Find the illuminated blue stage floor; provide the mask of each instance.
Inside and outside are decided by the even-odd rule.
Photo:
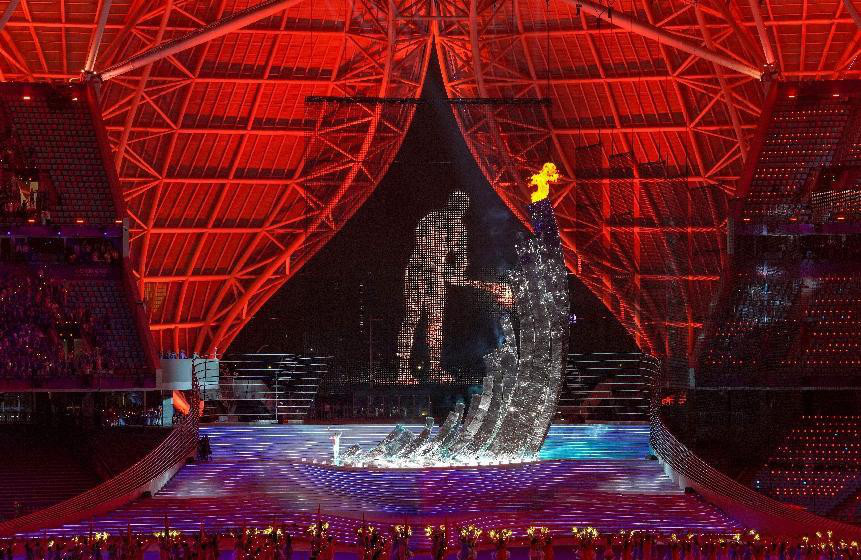
[[[342,449],[354,444],[364,447],[373,446],[388,434],[394,426],[390,424],[370,425],[323,426],[315,425],[281,425],[237,426],[212,425],[201,427],[201,434],[209,434],[215,459],[231,457],[236,460],[282,460],[293,461],[330,460],[332,456],[332,444],[328,437],[335,432],[342,432],[341,444]],[[557,459],[644,459],[649,452],[649,429],[647,425],[619,425],[600,424],[596,425],[553,426],[539,457],[544,460]],[[407,426],[415,432],[421,431],[419,426]]]
[[[137,502],[93,521],[96,530],[122,531],[128,523],[146,532],[163,526],[165,514],[173,527],[195,531],[202,521],[212,528],[264,525],[286,521],[306,524],[319,508],[332,524],[336,539],[351,543],[363,514],[369,521],[400,522],[407,518],[413,524],[474,522],[484,527],[503,526],[523,528],[533,524],[546,525],[567,533],[571,526],[591,525],[603,530],[645,527],[670,530],[728,530],[737,526],[719,511],[692,495],[685,495],[664,473],[657,461],[648,460],[648,426],[554,426],[541,454],[542,462],[522,465],[392,471],[343,471],[309,461],[328,459],[332,451],[326,426],[216,426],[202,428],[212,440],[213,462],[185,466],[157,496]],[[342,432],[342,445],[372,445],[391,430],[390,424],[334,427]],[[55,531],[86,531],[89,525],[84,523]]]

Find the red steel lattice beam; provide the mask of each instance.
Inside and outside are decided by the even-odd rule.
[[[647,42],[656,36],[627,29],[614,10],[614,32],[590,27],[584,16],[607,9],[584,10],[581,2],[552,2],[546,7],[518,0],[512,14],[499,12],[489,2],[471,24],[503,35],[513,19],[519,47],[510,47],[500,39],[478,56],[466,56],[463,26],[454,21],[436,24],[446,84],[452,96],[486,95],[490,96],[523,95],[512,87],[548,92],[556,102],[543,123],[519,123],[524,128],[546,128],[553,147],[551,157],[574,169],[575,148],[601,143],[603,166],[614,153],[633,154],[630,179],[571,178],[555,199],[571,267],[630,330],[644,349],[667,354],[669,327],[683,331],[684,347],[673,352],[689,353],[719,276],[726,199],[740,170],[740,147],[754,130],[762,91],[751,80],[750,65],[723,77],[710,62],[704,67],[694,49],[686,47],[687,60],[679,57],[662,30],[655,57],[645,42],[643,54],[653,57],[646,67],[655,68],[655,61],[662,61],[667,74],[656,78],[634,68],[630,76],[614,75],[604,69],[606,52],[637,52],[639,43],[626,37],[646,36]],[[696,18],[693,11],[683,8],[671,14],[652,15],[651,5],[644,8],[651,21],[638,26],[658,30],[655,20],[689,29],[687,36],[699,31],[703,47],[715,54],[734,39],[730,23]],[[501,134],[512,158],[532,167],[501,176],[485,170],[498,193],[519,212],[526,202],[523,192],[513,187],[541,164],[547,152],[524,150],[510,124]],[[471,116],[457,113],[469,145],[480,162],[497,149],[484,131],[468,124]],[[569,22],[579,3],[581,29],[566,30],[566,59],[555,66],[544,45],[559,45],[553,19]],[[690,177],[674,180],[642,176],[638,164],[663,158]],[[682,123],[638,125],[635,116],[676,111],[684,117]],[[580,103],[572,108],[580,122],[601,119],[606,125],[572,125],[564,99],[572,97]],[[591,67],[597,70],[596,76],[567,76],[565,68]],[[613,223],[621,212],[631,217],[632,226]],[[547,32],[524,33],[540,24]],[[690,151],[693,167],[679,149]],[[453,1],[448,13],[456,12],[458,4]],[[699,194],[709,184],[709,195]],[[680,191],[662,195],[662,189]]]

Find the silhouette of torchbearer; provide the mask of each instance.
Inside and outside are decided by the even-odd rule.
[[[442,327],[446,293],[446,284],[466,284],[465,273],[467,266],[467,231],[463,219],[469,205],[469,196],[460,190],[449,194],[446,209],[433,211],[420,220],[416,228],[416,245],[409,259],[405,273],[405,315],[398,337],[398,381],[402,383],[415,383],[410,364],[416,329],[422,317],[426,317],[427,324],[425,335],[430,375],[443,381],[445,375],[441,367]]]

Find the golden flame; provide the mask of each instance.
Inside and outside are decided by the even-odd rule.
[[[551,162],[547,162],[542,167],[540,172],[531,176],[530,186],[536,186],[537,190],[531,194],[531,202],[535,203],[544,199],[549,195],[549,187],[550,183],[555,183],[559,181],[560,176],[557,168],[555,164]]]

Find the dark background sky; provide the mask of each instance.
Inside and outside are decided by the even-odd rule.
[[[338,234],[269,301],[239,335],[231,348],[232,352],[314,351],[331,353],[367,366],[369,349],[373,347],[373,360],[379,364],[393,363],[397,330],[403,315],[403,271],[414,243],[414,229],[418,220],[432,210],[444,206],[448,194],[456,188],[468,192],[472,203],[465,219],[469,234],[469,276],[486,278],[510,268],[515,261],[514,238],[523,227],[494,192],[470,154],[448,104],[444,103],[445,94],[438,63],[434,54],[421,97],[429,103],[419,105],[398,155],[376,190]],[[491,307],[482,296],[460,290],[449,294],[444,329],[444,366],[470,368],[480,363],[480,357],[496,345],[496,332]],[[604,307],[573,275],[571,279],[572,312],[579,317],[572,329],[571,352],[637,351],[632,340]]]

